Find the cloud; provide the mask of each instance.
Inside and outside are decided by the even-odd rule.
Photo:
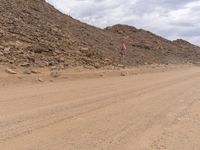
[[[190,1],[192,0],[125,0],[127,1],[121,0],[45,0],[55,6],[59,10],[75,18],[85,22],[102,28],[116,24],[126,24],[131,25],[148,30],[172,40],[179,38],[185,39],[193,43],[200,45],[200,39],[199,41],[200,33],[200,22],[199,24],[200,16],[200,1],[196,0]]]

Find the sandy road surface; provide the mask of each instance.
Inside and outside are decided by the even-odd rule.
[[[171,71],[123,77],[111,77],[70,81],[59,81],[51,83],[43,83],[33,84],[27,83],[5,86],[0,85],[0,150],[127,150],[200,150],[200,68],[196,67],[190,67]]]

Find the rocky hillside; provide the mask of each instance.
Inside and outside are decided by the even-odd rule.
[[[126,63],[128,65],[138,65],[156,63],[176,63],[195,62],[200,59],[200,48],[191,44],[187,44],[184,42],[176,41],[172,42],[146,31],[137,29],[133,27],[122,25],[118,25],[104,29],[104,30],[88,25],[63,14],[47,3],[43,0],[0,0],[0,50],[0,64],[11,64],[25,66],[37,66],[41,67],[48,66],[60,66],[65,67],[82,65],[83,66],[94,66],[97,68],[107,65],[113,65],[118,63],[118,50],[123,41],[126,43],[129,51],[127,56]]]
[[[190,43],[183,40],[170,41],[154,34],[148,31],[146,31],[142,29],[137,29],[133,27],[125,25],[117,25],[104,29],[108,32],[114,37],[118,37],[119,41],[124,41],[128,46],[129,52],[128,59],[128,63],[131,64],[144,64],[159,63],[163,64],[174,63],[185,63],[189,62],[193,63],[199,61],[200,59],[200,47],[190,44]]]
[[[80,22],[71,18],[71,17],[64,15],[42,0],[1,0],[0,7],[0,54],[0,59],[1,63],[7,63],[7,62],[20,65],[29,64],[41,66],[49,66],[61,64],[66,67],[70,65],[94,65],[95,63],[106,64],[112,62],[105,62],[103,59],[105,58],[102,53],[108,51],[112,48],[110,45],[110,36],[104,31],[99,29]]]

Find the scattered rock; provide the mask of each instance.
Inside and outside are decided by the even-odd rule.
[[[88,51],[90,49],[86,47],[82,47],[80,51],[83,52]]]
[[[101,72],[100,77],[104,77],[104,74],[102,73]]]
[[[23,79],[23,77],[22,76],[18,76],[18,79]]]
[[[50,75],[52,76],[50,77],[56,78],[60,76],[59,72],[55,70],[53,71],[51,71]]]
[[[58,54],[62,53],[58,50],[55,50],[56,55],[57,54]]]
[[[14,60],[8,60],[9,63],[12,64],[14,63]]]
[[[87,65],[83,67],[86,69],[92,70],[96,68],[93,66],[89,66]]]
[[[5,49],[3,48],[5,47],[0,45],[0,49]]]
[[[126,76],[127,74],[123,72],[121,72],[121,76]]]
[[[110,62],[111,60],[107,58],[105,58],[105,61]]]
[[[58,68],[60,69],[64,69],[66,67],[64,65],[60,64]]]
[[[45,64],[41,63],[43,64],[39,63],[38,66],[38,67],[43,68],[45,67]]]
[[[34,47],[34,52],[37,53],[41,53],[47,50],[43,47],[39,45],[38,45]]]
[[[31,64],[26,62],[20,65],[23,67],[29,67],[30,65]]]
[[[10,47],[6,47],[4,50],[5,55],[6,54],[10,54]]]
[[[61,62],[65,62],[65,58],[64,57],[60,57],[62,58],[59,58],[60,63]]]
[[[63,77],[61,78],[63,79],[69,79],[69,77],[65,76]]]
[[[13,70],[16,69],[16,66],[12,65],[9,67],[9,68]]]
[[[123,69],[124,65],[122,64],[118,64],[118,67],[122,67]]]
[[[102,67],[101,66],[99,63],[95,63],[94,66],[97,70],[98,69]]]
[[[64,67],[69,67],[71,65],[67,62],[64,62]]]
[[[39,72],[38,70],[32,69],[31,68],[31,73],[36,74],[40,73]]]
[[[30,75],[32,72],[33,71],[26,69],[28,70],[24,70],[23,73],[24,74]]]
[[[9,68],[5,68],[7,69],[5,71],[10,74],[17,74],[17,72]]]
[[[37,80],[40,82],[44,82],[44,80],[40,77],[39,76]]]
[[[51,70],[57,70],[59,68],[56,66],[51,66]]]

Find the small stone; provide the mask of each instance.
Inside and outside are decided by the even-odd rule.
[[[65,76],[64,75],[63,79],[69,79],[69,77]]]
[[[63,64],[60,64],[59,67],[59,69],[64,69],[65,68]]]
[[[71,65],[67,62],[65,62],[64,65],[64,67],[69,67]]]
[[[64,62],[65,60],[66,59],[62,57],[58,60],[61,62]]]
[[[104,77],[104,74],[100,74],[100,77]]]
[[[51,71],[50,75],[52,76],[50,77],[56,78],[60,76],[59,72],[57,71]]]
[[[98,63],[95,63],[94,66],[97,70],[98,69],[102,66]]]
[[[22,76],[18,76],[18,79],[23,79],[23,77]]]
[[[90,49],[86,47],[82,47],[81,50],[82,51],[88,51]]]
[[[46,66],[43,64],[39,64],[40,69],[41,68],[44,68]]]
[[[10,54],[10,47],[6,47],[4,50],[5,55],[6,54]]]
[[[30,75],[31,74],[31,70],[25,70],[24,69],[23,74],[26,74]]]
[[[51,66],[51,70],[55,70],[59,68],[56,66]]]
[[[17,74],[17,72],[9,68],[8,67],[5,71],[10,74]]]
[[[124,67],[124,65],[122,64],[118,64],[118,67]]]
[[[105,57],[105,61],[110,62],[110,59],[106,58]]]
[[[16,69],[16,66],[12,65],[11,64],[10,69]]]
[[[121,71],[121,76],[126,76],[126,73],[122,72]]]
[[[45,81],[41,78],[39,76],[37,80],[40,82],[44,82]]]
[[[23,67],[27,67],[30,66],[30,63],[26,63],[26,62],[20,65]]]
[[[40,72],[34,69],[31,69],[31,73],[36,74]]]
[[[62,53],[58,50],[55,50],[56,55],[57,54],[58,54]]]
[[[12,64],[14,63],[14,60],[8,60],[9,63]]]

